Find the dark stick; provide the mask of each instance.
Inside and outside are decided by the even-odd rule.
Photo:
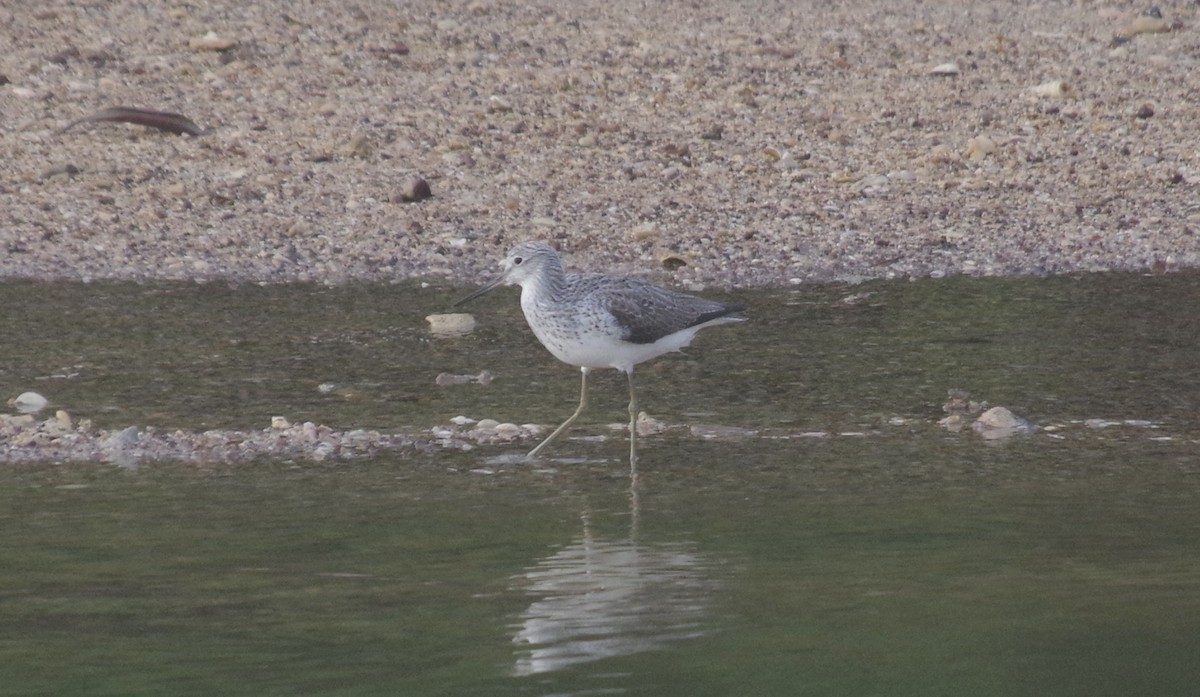
[[[112,107],[101,110],[90,115],[73,121],[57,131],[59,135],[78,124],[98,122],[117,122],[132,123],[173,133],[197,136],[208,134],[212,129],[202,129],[186,116],[175,113],[128,107]]]

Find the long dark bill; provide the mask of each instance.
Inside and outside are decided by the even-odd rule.
[[[464,297],[453,304],[454,307],[458,307],[492,290],[501,284],[505,279],[505,275],[502,274],[495,279]]]

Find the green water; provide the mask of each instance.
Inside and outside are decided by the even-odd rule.
[[[335,463],[269,461],[243,465],[146,463],[133,472],[103,463],[0,466],[0,695],[1194,695],[1200,674],[1200,372],[1196,352],[1200,275],[900,282],[737,293],[753,323],[709,330],[683,355],[667,357],[639,371],[643,407],[666,421],[757,429],[760,437],[705,441],[680,428],[644,441],[639,482],[630,486],[621,435],[605,427],[624,418],[623,378],[597,373],[589,416],[552,453],[573,461],[504,466],[493,459],[521,445]],[[60,406],[103,427],[264,428],[273,414],[345,428],[426,429],[457,415],[553,423],[573,409],[578,373],[544,355],[521,324],[515,297],[498,293],[471,307],[483,326],[468,340],[432,340],[422,320],[462,291],[412,287],[269,287],[91,285],[0,283],[0,318],[6,331],[0,397],[35,388]],[[1052,429],[996,443],[934,426],[949,388],[965,389]],[[484,368],[497,375],[490,385],[435,386],[439,372],[474,374]],[[1085,419],[1136,422],[1088,429]]]

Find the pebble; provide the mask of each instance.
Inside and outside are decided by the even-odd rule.
[[[1005,438],[1016,434],[1032,432],[1035,428],[1030,422],[1013,414],[1010,409],[1000,406],[989,409],[981,414],[971,426],[972,430],[979,434],[986,439],[996,439]]]
[[[492,113],[507,113],[512,111],[512,104],[506,99],[497,95],[491,95],[488,100],[487,112]]]
[[[48,400],[40,394],[35,392],[30,391],[22,393],[13,399],[9,400],[8,404],[23,414],[32,414],[40,411],[48,405]]]
[[[983,412],[988,407],[986,402],[972,400],[970,394],[964,390],[952,389],[948,391],[948,401],[941,407],[946,416],[938,421],[939,425],[951,431],[957,432],[967,426],[971,418]]]
[[[1145,14],[1137,17],[1118,32],[1118,36],[1124,38],[1131,38],[1141,34],[1164,33],[1171,31],[1171,24],[1160,16],[1156,16]]]
[[[423,178],[416,175],[405,177],[398,190],[398,194],[401,201],[410,203],[423,201],[433,196],[431,188],[428,182]]]
[[[440,373],[435,379],[435,384],[439,386],[444,386],[475,383],[482,385],[490,384],[494,378],[491,372],[487,370],[483,370],[478,375],[459,375],[447,373]]]
[[[888,189],[889,179],[886,175],[877,174],[864,177],[855,183],[855,188],[862,193],[869,195],[886,193]]]
[[[646,412],[643,411],[638,414],[635,425],[638,435],[653,435],[663,433],[667,428],[666,422],[660,420],[649,416]],[[625,424],[621,428],[628,428]]]
[[[220,52],[229,50],[233,48],[237,45],[237,41],[227,38],[222,37],[212,31],[210,31],[200,37],[194,38],[189,41],[189,47],[194,50],[201,51],[213,51]]]
[[[347,143],[342,151],[351,158],[368,159],[373,155],[375,150],[370,138],[365,134],[358,134]]]
[[[443,314],[429,314],[424,319],[429,323],[431,335],[440,338],[455,338],[465,336],[473,331],[476,326],[476,321],[472,314],[466,313],[447,313]]]
[[[964,154],[969,161],[980,161],[997,151],[997,144],[990,137],[980,135],[970,139],[968,143]]]
[[[658,224],[652,221],[645,221],[633,227],[630,231],[633,240],[640,242],[655,238],[661,235]]]
[[[1036,96],[1060,98],[1066,96],[1070,93],[1071,89],[1069,84],[1062,80],[1053,80],[1035,86],[1030,88],[1030,92]]]
[[[688,265],[687,260],[683,257],[670,250],[656,250],[655,256],[661,266],[668,271],[676,271]]]

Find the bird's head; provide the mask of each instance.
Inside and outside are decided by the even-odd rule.
[[[524,285],[535,282],[545,274],[548,269],[561,269],[561,263],[557,251],[547,243],[539,241],[521,242],[509,251],[502,262],[503,270],[499,276],[455,303],[456,307],[466,303],[501,285]]]

